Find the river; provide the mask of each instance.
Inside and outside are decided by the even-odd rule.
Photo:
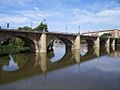
[[[85,45],[81,45],[81,50],[67,51],[65,50],[65,46],[63,45],[57,45],[53,47],[54,50],[49,54],[29,53],[15,54],[11,54],[4,56],[0,57],[0,90],[120,90],[120,51],[119,47],[110,47],[104,48],[106,47],[100,48],[87,48]]]

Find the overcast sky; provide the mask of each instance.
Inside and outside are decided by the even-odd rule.
[[[10,24],[10,27],[16,27],[16,28],[20,26],[32,26],[33,28],[37,26],[41,21],[45,19],[49,27],[48,26],[49,31],[68,32],[72,33],[76,33],[79,32],[79,28],[78,28],[80,25],[80,32],[84,32],[101,30],[112,29],[120,29],[120,0],[1,0],[0,3],[0,26],[5,27],[7,22],[11,23]]]

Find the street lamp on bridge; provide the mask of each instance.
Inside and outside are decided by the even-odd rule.
[[[7,30],[9,27],[9,23],[7,23]]]
[[[80,24],[78,27],[79,33],[80,35]]]

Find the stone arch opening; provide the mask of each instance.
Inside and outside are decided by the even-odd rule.
[[[17,36],[20,38],[24,41],[25,41],[27,47],[28,46],[30,48],[30,52],[35,52],[36,51],[35,44],[33,41],[34,40],[29,39],[29,38]]]
[[[54,42],[58,41],[57,40],[63,44],[65,45],[65,47],[66,51],[71,50],[72,46],[72,41],[68,40],[70,39],[64,38],[55,38],[51,40],[50,40],[47,46],[47,49],[48,51],[52,49]]]
[[[18,38],[24,41],[25,42],[25,46],[30,48],[29,52],[30,51],[31,52],[35,52],[36,51],[35,48],[35,43],[33,42],[34,41],[29,38],[24,37],[20,36],[11,36],[13,37],[8,37],[3,40],[2,39],[1,45],[5,45],[9,44],[9,40],[13,39],[14,38]]]
[[[93,47],[95,44],[93,40],[91,39],[86,39],[86,40],[88,47],[89,48]]]
[[[120,51],[120,38],[119,38],[115,40],[115,50]]]
[[[69,39],[65,38],[58,38],[64,42],[66,51],[68,51],[72,49],[72,45],[73,45],[71,41]]]
[[[50,62],[51,61],[52,62],[56,62],[60,60],[62,59],[60,58],[63,58],[65,54],[68,50],[71,50],[72,46],[72,42],[67,39],[61,38],[56,38],[52,40],[51,40],[47,48],[48,52],[52,53],[51,54]]]
[[[106,39],[101,39],[100,42],[100,46],[105,47],[106,41]]]
[[[115,45],[120,45],[120,38],[118,38],[117,40],[116,38]]]

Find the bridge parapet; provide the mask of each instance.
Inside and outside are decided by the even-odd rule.
[[[83,33],[80,35],[87,36],[91,36],[96,37],[97,36],[98,38],[99,34],[98,32],[89,32],[87,33]]]

